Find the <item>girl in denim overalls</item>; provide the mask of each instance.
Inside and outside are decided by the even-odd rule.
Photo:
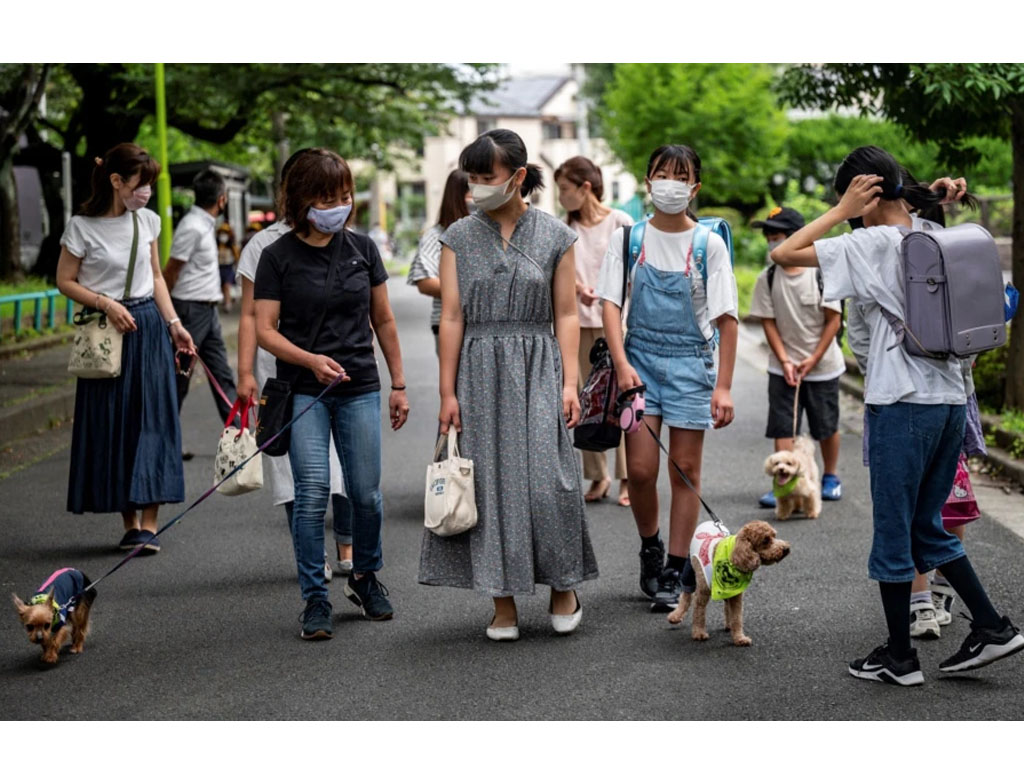
[[[700,158],[687,146],[669,145],[655,149],[648,164],[646,182],[656,210],[645,228],[643,245],[630,276],[631,289],[625,341],[622,332],[624,229],[613,234],[602,268],[598,289],[603,301],[604,330],[622,391],[645,385],[645,420],[658,434],[663,421],[669,428],[671,456],[699,490],[704,430],[729,425],[734,415],[731,391],[738,326],[736,288],[727,247],[719,235],[710,234],[707,246],[707,286],[692,250],[696,222],[688,207],[700,189]],[[657,444],[645,428],[626,437],[627,461],[632,506],[641,540],[640,590],[653,599],[652,610],[667,612],[677,605],[690,545],[698,519],[698,500],[677,475],[671,474],[672,501],[668,559],[660,536],[657,488],[659,457]],[[719,369],[714,360],[716,325],[720,340]]]

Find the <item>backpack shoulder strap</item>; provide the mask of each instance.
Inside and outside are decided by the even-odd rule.
[[[769,292],[773,291],[772,290],[777,264],[773,263],[769,265],[766,271],[766,278]]]
[[[823,278],[823,274],[820,268],[816,268],[816,278],[820,296],[821,296],[823,300],[824,287]]]
[[[641,251],[647,221],[641,221],[633,225],[624,226],[622,258],[623,262],[623,277],[622,306],[625,306],[630,272]]]
[[[698,223],[694,233],[692,246],[694,259],[706,289],[708,277],[707,266],[707,250],[708,242],[711,231],[709,227],[702,223]]]

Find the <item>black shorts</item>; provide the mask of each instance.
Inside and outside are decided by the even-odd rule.
[[[838,431],[839,415],[839,377],[826,381],[801,382],[799,397],[800,422],[798,424],[798,433],[802,422],[803,413],[807,414],[811,437],[817,442],[829,438]],[[768,395],[769,399],[769,410],[766,437],[776,439],[793,437],[793,414],[794,388],[787,384],[783,376],[769,373]]]

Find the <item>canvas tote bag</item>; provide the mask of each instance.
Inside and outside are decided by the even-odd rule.
[[[92,379],[97,378],[115,378],[121,375],[121,364],[123,335],[108,319],[106,313],[83,307],[74,317],[75,330],[68,369],[70,373],[80,378]],[[122,300],[129,299],[137,253],[138,239],[138,215],[132,211],[133,223],[133,237],[125,287]]]
[[[219,483],[240,464],[255,453],[258,447],[254,436],[248,427],[249,412],[252,402],[239,399],[234,402],[219,440],[214,465],[214,482]],[[258,458],[249,462],[225,482],[217,487],[219,493],[229,496],[239,495],[262,488],[263,484],[262,461]],[[240,428],[233,427],[234,419],[241,412]]]
[[[440,435],[435,449],[434,462],[427,466],[426,477],[424,524],[427,529],[439,536],[452,536],[465,532],[477,524],[473,461],[460,457],[455,428],[451,427],[447,436]],[[444,462],[440,459],[446,440],[448,457]]]

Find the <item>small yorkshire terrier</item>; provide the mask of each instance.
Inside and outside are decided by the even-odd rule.
[[[91,581],[83,572],[70,568],[64,568],[53,573],[39,588],[27,605],[17,595],[11,594],[20,619],[27,631],[29,642],[43,646],[42,662],[55,665],[61,648],[70,638],[72,643],[70,652],[76,654],[81,652],[89,629],[89,613],[97,594],[95,589],[90,589],[83,594],[71,605],[65,605],[72,597],[81,593]]]

